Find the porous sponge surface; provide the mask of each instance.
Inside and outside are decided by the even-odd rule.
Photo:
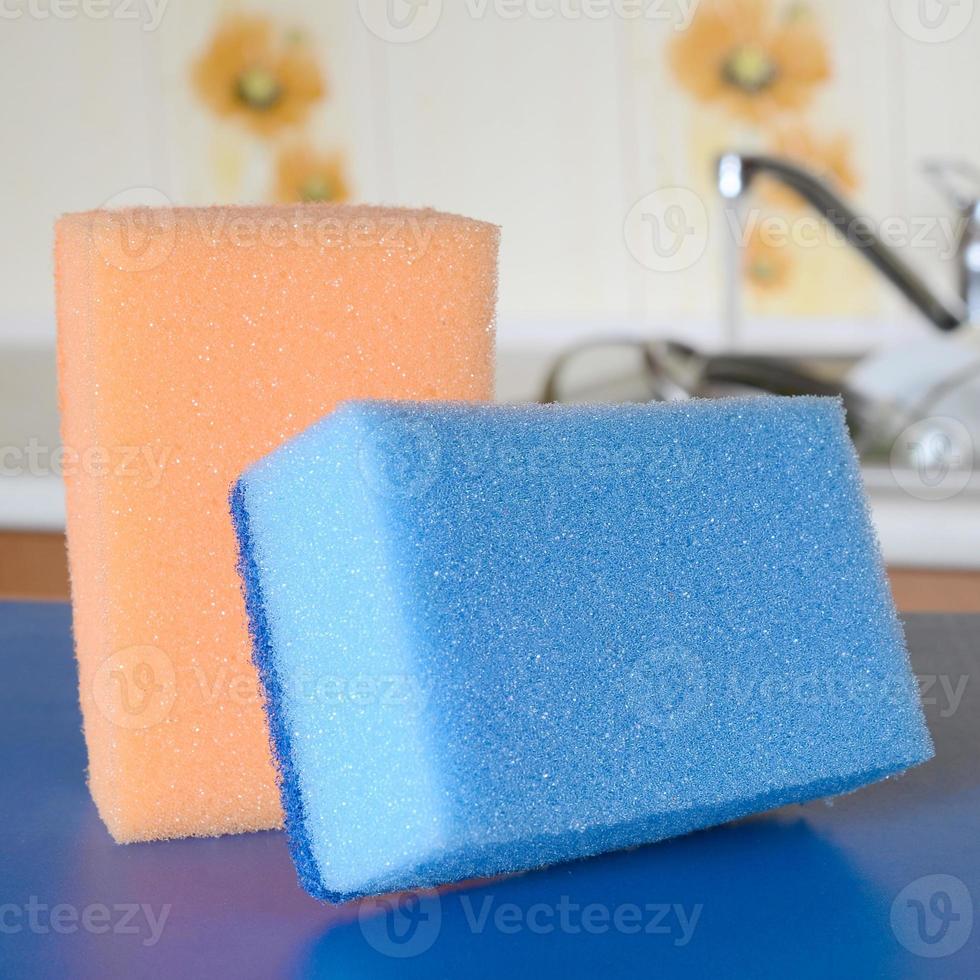
[[[302,206],[93,212],[62,217],[56,231],[60,393],[64,442],[76,462],[66,466],[69,546],[76,639],[91,791],[108,828],[119,842],[279,827],[282,817],[236,563],[238,546],[227,518],[227,489],[244,468],[352,396],[486,400],[492,395],[492,355],[498,231],[493,225],[436,212],[307,205]]]
[[[631,407],[496,407],[350,403],[245,472],[232,495],[258,657],[265,679],[291,843],[302,882],[311,893],[328,901],[533,867],[680,834],[775,806],[843,792],[924,761],[932,750],[838,401],[768,398]]]

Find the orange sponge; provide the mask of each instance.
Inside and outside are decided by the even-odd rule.
[[[229,487],[246,467],[348,398],[490,399],[498,229],[492,225],[430,211],[304,205],[275,207],[100,211],[64,216],[56,227],[56,280],[60,386],[74,620],[91,792],[111,835],[122,842],[280,827],[281,812],[236,567],[237,548],[227,505]]]

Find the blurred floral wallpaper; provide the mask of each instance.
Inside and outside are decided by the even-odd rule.
[[[7,278],[0,313],[16,336],[52,335],[49,225],[61,211],[127,203],[215,204],[350,200],[433,206],[502,224],[501,322],[518,331],[582,331],[647,329],[681,334],[697,345],[854,352],[925,329],[905,302],[816,220],[811,243],[775,244],[764,232],[769,218],[801,227],[815,217],[785,190],[758,182],[745,200],[738,250],[721,230],[728,219],[717,188],[716,157],[727,150],[786,154],[825,174],[879,228],[897,218],[899,248],[928,281],[954,289],[956,210],[922,171],[926,157],[980,160],[980,122],[970,100],[980,81],[980,16],[951,43],[926,43],[895,19],[896,3],[847,0],[709,0],[644,3],[652,17],[535,17],[530,4],[501,4],[438,0],[411,9],[438,13],[428,34],[407,43],[387,42],[362,16],[362,8],[385,12],[386,0],[169,0],[159,23],[79,18],[69,29],[27,17],[3,22],[11,42],[0,64],[10,94],[8,144],[26,147],[12,176],[25,191],[5,203]],[[705,247],[688,265],[666,274],[637,259],[626,238],[632,214],[649,240],[644,201],[661,192],[683,191],[699,205]],[[94,149],[65,165],[66,147],[81,141]],[[919,0],[901,0],[912,17]]]
[[[686,30],[640,40],[640,73],[646,72],[661,93],[653,112],[656,127],[680,137],[660,157],[669,156],[676,173],[696,174],[708,196],[714,158],[730,148],[775,154],[797,161],[816,173],[861,207],[867,146],[870,126],[862,134],[853,127],[861,108],[847,97],[861,50],[869,41],[861,22],[860,5],[796,0],[702,0]],[[827,231],[818,229],[812,242],[774,240],[767,228],[791,228],[809,213],[806,204],[790,190],[762,180],[752,194],[752,213],[740,229],[742,272],[748,313],[814,316],[867,313],[873,308],[877,285],[861,263]]]
[[[323,55],[307,28],[277,19],[275,15],[234,11],[218,16],[208,44],[193,61],[188,75],[201,108],[222,123],[237,126],[252,139],[251,147],[240,141],[226,141],[222,151],[213,155],[217,181],[230,187],[244,168],[246,151],[264,157],[269,176],[265,200],[283,202],[311,201],[342,202],[351,196],[343,152],[321,150],[309,133],[309,121],[332,95]]]
[[[661,55],[677,98],[719,135],[712,152],[724,148],[723,138],[803,162],[851,196],[862,188],[851,135],[845,127],[829,125],[812,111],[822,94],[835,84],[835,36],[816,4],[791,0],[702,0],[686,30],[671,31]],[[306,24],[295,23],[273,6],[252,7],[235,5],[216,8],[209,38],[191,60],[187,76],[199,109],[213,119],[217,131],[211,161],[215,181],[229,200],[245,196],[246,172],[262,168],[266,175],[258,198],[269,201],[346,201],[352,196],[349,162],[342,148],[322,146],[311,126],[330,102],[337,81],[331,75],[326,49]],[[775,302],[812,313],[814,299],[807,287],[806,264],[834,262],[834,258],[798,255],[801,250],[770,241],[758,220],[744,230],[743,270],[750,306],[763,311]],[[790,222],[806,205],[783,187],[762,185],[758,203],[760,214],[784,216]],[[864,276],[849,254],[839,258],[848,287],[860,293]],[[695,174],[710,166],[703,147],[693,146],[689,166]],[[221,133],[220,127],[238,129],[238,134]]]
[[[764,126],[784,113],[804,111],[811,102],[816,88],[831,78],[831,66],[826,44],[807,4],[795,2],[779,9],[765,0],[718,0],[701,4],[690,26],[670,45],[671,64],[677,79],[698,101],[719,105],[724,111]]]

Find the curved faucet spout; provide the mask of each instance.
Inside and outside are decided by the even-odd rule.
[[[908,300],[940,330],[947,331],[955,329],[967,320],[966,306],[956,307],[941,299],[921,276],[881,239],[869,220],[857,214],[842,198],[817,176],[805,169],[778,157],[728,153],[720,158],[718,165],[718,188],[724,198],[734,200],[743,195],[757,175],[763,174],[791,189],[806,201],[880,272],[903,293]]]

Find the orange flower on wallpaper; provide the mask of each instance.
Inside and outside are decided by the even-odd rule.
[[[775,292],[787,286],[791,279],[794,263],[788,243],[777,243],[769,240],[757,229],[750,236],[743,253],[743,272],[746,280],[756,291],[762,293]]]
[[[325,95],[326,87],[322,74],[302,34],[295,31],[280,32],[266,17],[235,15],[225,20],[213,37],[207,50],[193,66],[192,77],[196,93],[217,115],[239,120],[259,135],[268,136],[284,128],[303,122],[314,105]]]
[[[772,145],[773,152],[811,170],[823,180],[845,193],[854,193],[860,185],[860,180],[852,161],[852,146],[850,138],[846,135],[821,139],[802,126],[780,130]],[[788,208],[798,208],[806,203],[789,188],[763,178],[764,196],[771,204]]]
[[[319,154],[306,144],[300,144],[285,149],[279,154],[276,171],[275,199],[284,202],[342,202],[351,195],[345,175],[343,161],[339,154]]]
[[[690,26],[670,44],[670,64],[676,77],[699,101],[717,104],[738,117],[757,123],[781,111],[801,109],[809,103],[816,87],[831,76],[829,54],[824,41],[803,4],[796,3],[785,12],[777,14],[770,0],[703,0]]]

